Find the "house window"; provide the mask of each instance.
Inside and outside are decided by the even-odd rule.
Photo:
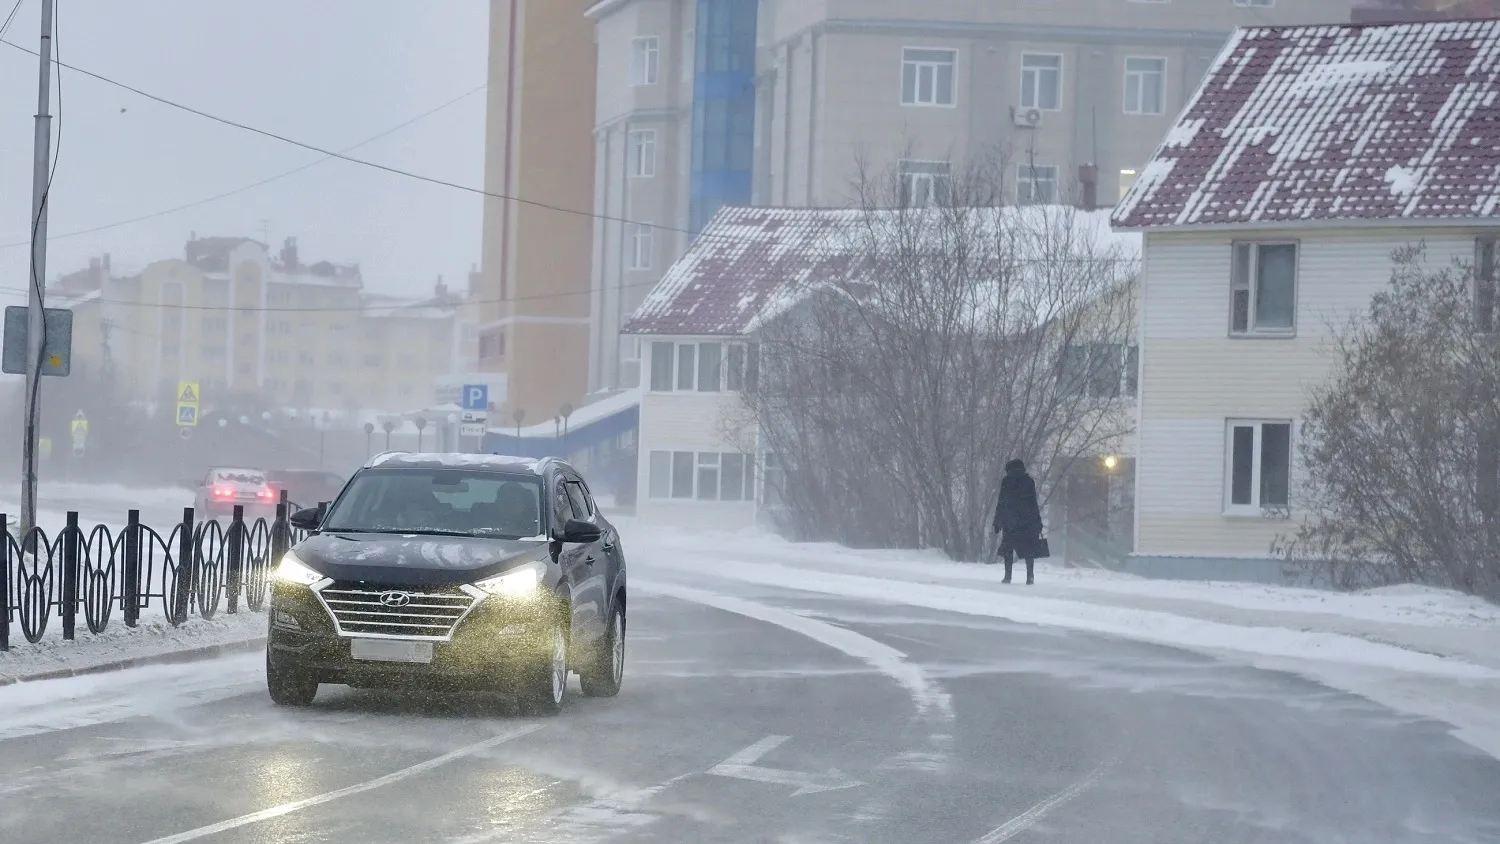
[[[1023,108],[1032,108],[1055,111],[1061,109],[1061,90],[1062,56],[1054,54],[1023,54],[1022,59],[1021,84],[1021,104]]]
[[[1126,57],[1125,62],[1124,89],[1124,110],[1127,114],[1158,115],[1163,114],[1166,71],[1166,59],[1158,57]]]
[[[901,181],[901,207],[925,207],[931,205],[945,205],[949,203],[951,192],[951,166],[949,162],[902,159],[898,164]]]
[[[1291,454],[1291,423],[1287,421],[1249,421],[1231,420],[1227,427],[1226,513],[1258,514],[1266,509],[1287,508],[1289,501]]]
[[[1055,165],[1043,165],[1023,164],[1018,166],[1017,193],[1019,204],[1048,204],[1056,201],[1057,193],[1058,169]]]
[[[700,452],[652,450],[648,458],[648,497],[655,499],[680,499],[685,500],[745,502],[755,501],[755,480],[754,461],[750,456],[740,453]]]
[[[650,390],[654,392],[692,392],[705,393],[736,392],[754,389],[757,372],[757,357],[755,348],[736,343],[707,342],[695,343],[677,343],[670,341],[655,341],[650,344]]]
[[[1500,249],[1496,238],[1485,238],[1477,241],[1475,269],[1475,331],[1483,333],[1495,332],[1495,305],[1497,285],[1500,280],[1500,268],[1497,267]]]
[[[1121,398],[1136,398],[1138,391],[1138,349],[1135,345],[1114,343],[1090,343],[1067,346],[1063,351],[1059,379],[1064,392],[1071,395],[1078,391],[1092,399],[1110,400]]]
[[[631,83],[638,86],[657,84],[659,75],[659,41],[656,36],[636,37],[632,42],[631,71]]]
[[[647,224],[639,223],[633,223],[629,226],[628,268],[632,270],[644,270],[652,268],[654,258],[653,254],[654,248],[653,227]]]
[[[655,176],[656,160],[656,130],[645,129],[629,131],[627,142],[630,174],[632,177],[647,178]]]
[[[903,50],[902,85],[902,105],[925,106],[953,106],[955,102],[955,71],[957,52],[953,50],[908,48]]]
[[[1296,243],[1234,243],[1233,248],[1230,312],[1230,335],[1291,335],[1295,330],[1297,251]]]

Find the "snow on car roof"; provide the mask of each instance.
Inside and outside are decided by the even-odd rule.
[[[1114,224],[1133,229],[1194,225],[1293,222],[1316,220],[1470,219],[1500,217],[1500,122],[1493,117],[1500,98],[1500,19],[1390,24],[1242,28],[1231,37],[1176,124],[1115,211]]]
[[[466,467],[539,473],[541,461],[531,458],[492,454],[464,453],[431,453],[387,452],[375,456],[367,463],[367,467],[385,466],[440,467]]]

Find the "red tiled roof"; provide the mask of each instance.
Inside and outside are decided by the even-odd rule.
[[[1181,118],[1113,214],[1114,224],[1126,228],[1316,220],[1500,218],[1500,19],[1369,26],[1351,25],[1239,29],[1231,38]]]
[[[727,207],[721,210],[632,315],[622,331],[627,334],[716,335],[741,336],[783,292],[805,282],[831,281],[848,275],[850,256],[829,248],[835,234],[857,218],[858,211],[828,209]]]

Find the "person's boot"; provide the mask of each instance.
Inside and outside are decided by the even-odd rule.
[[[1028,560],[1027,563],[1027,572],[1026,585],[1034,585],[1034,570],[1032,561]]]
[[[1006,584],[1010,583],[1012,578],[1012,564],[1007,562],[1005,566],[1004,576],[1002,582]]]

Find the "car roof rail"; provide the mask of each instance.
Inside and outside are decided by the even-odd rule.
[[[410,453],[402,450],[387,450],[373,455],[365,461],[362,468],[366,468],[377,465],[392,456]]]

